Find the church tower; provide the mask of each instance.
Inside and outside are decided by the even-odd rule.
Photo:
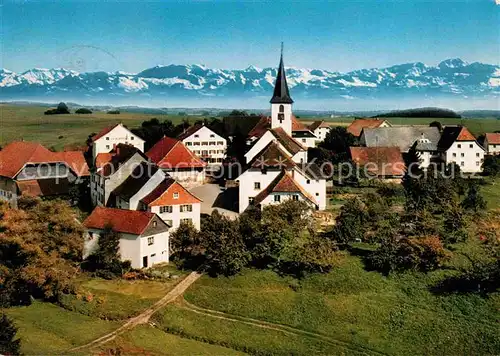
[[[291,137],[292,135],[292,105],[293,101],[289,94],[289,90],[286,79],[284,63],[283,62],[283,42],[281,48],[281,53],[279,66],[277,74],[273,96],[270,101],[271,105],[271,128],[274,129],[280,127]]]

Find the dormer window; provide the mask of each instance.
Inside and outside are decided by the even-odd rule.
[[[211,139],[212,138],[215,138],[215,135],[214,134],[210,134]]]
[[[174,193],[173,194],[173,199],[178,199],[179,198],[179,194],[180,193],[176,192]]]
[[[197,134],[194,135],[195,138],[199,138],[199,135]]]

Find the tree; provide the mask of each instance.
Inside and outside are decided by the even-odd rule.
[[[197,269],[202,264],[204,249],[201,244],[200,235],[199,233],[191,222],[182,222],[177,229],[171,233],[170,239],[171,257],[180,268]]]
[[[357,141],[356,137],[349,133],[345,127],[338,126],[332,128],[327,134],[324,140],[320,144],[319,146],[332,152],[332,159],[335,163],[344,161],[349,158],[349,147],[357,145]]]
[[[368,217],[366,207],[359,198],[354,198],[349,200],[342,206],[340,214],[336,219],[336,224],[333,231],[333,240],[341,244],[347,244],[355,241],[364,239],[367,228],[366,221],[367,223]]]
[[[247,265],[250,259],[250,255],[239,231],[238,221],[233,221],[214,210],[209,218],[204,220],[200,235],[201,240],[205,250],[205,259],[204,266],[210,275],[217,275],[221,274],[227,276],[236,274]]]
[[[480,189],[478,184],[472,184],[469,189],[466,196],[462,202],[461,206],[466,210],[476,213],[486,209],[486,205],[487,205],[485,200],[480,193]]]
[[[5,355],[20,355],[20,339],[16,339],[17,329],[10,318],[6,315],[2,313],[0,316],[0,354]]]
[[[488,176],[494,176],[492,177],[500,176],[500,155],[491,155],[485,157],[482,167],[483,169],[483,173]]]
[[[429,124],[429,127],[434,127],[438,128],[439,132],[442,132],[442,128],[443,128],[442,124],[438,121],[434,121]]]
[[[84,108],[80,108],[75,111],[75,114],[92,114],[92,111],[90,109]]]
[[[57,108],[53,109],[50,109],[44,112],[45,115],[65,114],[69,114],[70,112],[68,106],[63,102],[62,102],[58,104]]]
[[[461,206],[457,204],[453,204],[450,209],[446,211],[443,217],[443,238],[445,242],[449,243],[453,243],[462,242],[466,240],[468,236],[467,227],[468,229],[468,222],[467,215],[461,207]]]

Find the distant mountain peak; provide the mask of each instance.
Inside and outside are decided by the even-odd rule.
[[[439,68],[458,68],[463,67],[468,65],[468,63],[459,58],[451,58],[453,59],[448,59],[441,62],[438,65]]]

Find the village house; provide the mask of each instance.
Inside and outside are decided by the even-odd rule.
[[[316,138],[316,144],[323,141],[326,137],[326,135],[330,132],[331,128],[331,127],[327,122],[323,121],[314,121],[313,123],[308,126],[309,130],[315,134]]]
[[[251,205],[263,207],[269,204],[276,204],[288,199],[305,201],[315,209],[322,210],[326,209],[326,180],[316,165],[307,165],[307,148],[297,139],[293,137],[294,127],[294,117],[292,111],[292,105],[293,101],[290,96],[285,74],[282,54],[281,56],[274,91],[271,100],[271,119],[265,122],[262,119],[250,133],[249,141],[254,144],[245,155],[247,168],[237,179],[239,186],[239,213],[243,212]],[[312,139],[316,140],[315,135],[311,133]]]
[[[312,131],[298,120],[293,114],[292,112],[289,112],[291,121],[291,134],[288,126],[284,127],[285,131],[290,136],[296,141],[301,144],[304,148],[315,147],[318,139]],[[271,128],[276,127],[276,119],[273,126],[272,113],[271,117],[263,116],[251,130],[248,134],[247,145],[251,145],[253,143],[263,135]],[[280,113],[275,112],[273,116],[278,117],[278,114],[285,116],[286,112]],[[275,110],[275,111],[280,109],[279,105]],[[285,106],[283,106],[283,111],[285,111]]]
[[[149,159],[160,167],[163,171],[167,173],[176,180],[186,185],[194,186],[203,184],[205,181],[205,170],[207,163],[202,160],[191,151],[180,141],[176,139],[168,137],[164,137],[153,146],[146,154]]]
[[[441,135],[437,127],[415,126],[400,126],[396,127],[363,128],[360,139],[361,145],[368,147],[398,147],[402,153],[407,153],[414,145],[417,141],[423,138],[431,143],[437,144],[439,142]]]
[[[461,171],[467,173],[477,173],[482,171],[482,164],[484,160],[485,150],[477,141],[467,128],[462,126],[446,126],[443,130],[441,137],[438,143],[439,158],[447,164],[455,163],[459,166]]]
[[[100,153],[96,158],[94,167],[91,170],[91,183],[90,181],[91,200],[93,205],[107,206],[111,193],[127,179],[136,168],[140,164],[148,161],[148,157],[136,147],[124,144],[118,144],[111,153]]]
[[[350,153],[352,161],[362,169],[364,170],[368,177],[375,177],[386,182],[396,183],[400,183],[405,173],[405,163],[399,148],[397,147],[350,147]]]
[[[500,154],[500,133],[486,133],[485,135],[484,146],[485,149],[488,155],[495,155]]]
[[[363,129],[372,128],[379,128],[390,127],[392,126],[389,121],[381,119],[355,119],[347,128],[347,132],[351,133],[354,136],[359,138],[361,136]]]
[[[206,126],[201,124],[192,126],[183,132],[178,138],[187,148],[208,164],[207,168],[213,168],[220,167],[226,155],[227,147],[227,140]]]
[[[99,153],[107,153],[114,149],[118,144],[123,144],[130,145],[135,147],[141,151],[144,151],[144,145],[145,141],[141,138],[134,134],[123,125],[120,123],[113,126],[108,127],[104,129],[100,132],[92,137],[92,151],[94,160]]]
[[[77,151],[53,152],[38,143],[21,141],[17,141],[6,145],[0,152],[0,200],[8,201],[15,206],[20,195],[25,194],[44,197],[59,196],[67,196],[71,188],[77,184],[88,184],[89,169],[84,157],[83,152]]]
[[[96,207],[83,223],[86,229],[84,244],[83,258],[85,259],[97,250],[100,237],[106,229],[110,228],[120,235],[119,246],[119,254],[122,261],[131,261],[131,268],[147,268],[159,263],[169,262],[169,225],[164,222],[159,216],[151,212],[145,211],[124,210],[120,209],[100,207]]]
[[[198,231],[200,228],[201,200],[191,193],[180,184],[168,176],[147,195],[140,199],[139,209],[155,213],[163,219],[173,229],[177,229],[182,222],[187,223],[191,223]]]

